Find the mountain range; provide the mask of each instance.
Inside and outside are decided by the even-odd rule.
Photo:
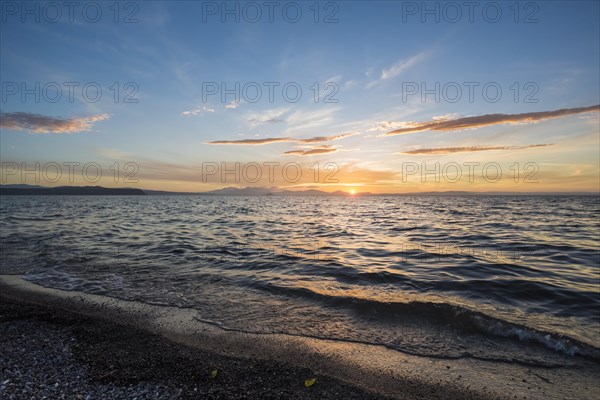
[[[203,192],[178,192],[129,188],[107,188],[99,186],[74,186],[46,187],[38,185],[15,184],[11,185],[0,185],[0,195],[196,195],[219,196],[332,196],[336,197],[377,196],[403,196],[418,195],[441,196],[461,196],[494,195],[516,196],[523,195],[588,195],[599,196],[598,192],[531,192],[527,193],[521,192],[504,192],[500,191],[492,192],[448,191],[435,191],[399,193],[375,194],[368,192],[351,193],[339,190],[334,192],[328,192],[316,189],[298,190],[288,190],[275,187],[247,187],[243,188],[229,187]]]

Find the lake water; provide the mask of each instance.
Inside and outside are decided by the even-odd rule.
[[[575,363],[581,357],[600,360],[600,199],[596,197],[507,196],[283,197],[145,196],[3,196],[0,200],[0,273],[24,275],[27,280],[45,286],[197,310],[197,319],[230,330],[265,333],[281,333],[381,345],[411,354],[453,358],[467,357],[539,365],[562,365]]]

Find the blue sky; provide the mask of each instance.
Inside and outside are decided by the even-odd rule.
[[[534,123],[526,119],[451,130],[431,130],[385,136],[389,132],[412,124],[492,114],[522,114],[589,107],[600,103],[599,2],[520,2],[516,23],[514,2],[480,2],[469,22],[468,9],[461,7],[462,16],[456,24],[449,21],[451,9],[442,10],[445,2],[429,2],[428,8],[440,7],[439,23],[434,15],[408,14],[414,2],[320,2],[318,23],[314,22],[313,2],[297,2],[288,7],[289,17],[299,7],[303,15],[293,24],[282,16],[283,1],[275,10],[273,22],[269,22],[268,10],[258,2],[263,14],[256,24],[244,21],[255,14],[240,14],[240,23],[231,14],[221,21],[221,2],[169,2],[120,2],[117,23],[111,3],[98,3],[103,15],[96,24],[88,21],[77,8],[71,21],[65,14],[54,24],[43,13],[44,3],[39,3],[40,22],[3,2],[1,32],[2,111],[4,120],[0,134],[0,156],[4,162],[96,162],[106,168],[115,161],[139,163],[140,187],[195,190],[238,185],[227,182],[203,183],[194,173],[202,162],[296,162],[305,166],[334,161],[342,170],[340,183],[323,189],[354,186],[366,191],[447,190],[448,184],[404,186],[397,181],[402,162],[496,162],[507,167],[515,163],[536,162],[539,166],[539,185],[516,186],[508,182],[494,186],[460,184],[460,190],[598,190],[598,110],[544,117]],[[262,97],[253,103],[212,95],[203,102],[203,90],[210,81],[231,88],[257,82],[263,89]],[[430,95],[422,101],[420,94],[403,97],[403,93],[412,83],[434,89],[436,82],[461,86],[463,96],[454,103],[440,93],[440,102]],[[62,86],[62,100],[52,103],[43,97],[36,103],[33,94],[21,99],[20,84],[32,89],[38,81],[42,87],[54,81]],[[341,139],[307,143],[297,142],[221,145],[208,142],[280,138],[303,139],[351,134]],[[102,96],[95,104],[82,98],[81,87],[92,81],[102,89]],[[293,103],[285,100],[280,87],[290,82],[302,88],[302,99]],[[488,83],[503,90],[498,102],[485,101],[481,88]],[[498,7],[503,13],[495,24],[485,19],[484,5],[493,18]],[[79,82],[71,103],[64,82]],[[48,121],[62,120],[65,132],[48,129]],[[469,102],[465,82],[476,82],[473,101]],[[271,103],[264,82],[277,82]],[[336,103],[324,103],[322,96],[335,90]],[[137,103],[122,102],[135,86]],[[438,149],[437,153],[405,154],[420,149]],[[315,102],[313,84],[319,83],[321,97]],[[315,150],[317,154],[301,155],[284,152]],[[122,19],[131,12],[138,22],[126,23]],[[332,12],[337,22],[323,23],[324,17]],[[114,82],[119,86],[119,101],[114,102]],[[229,2],[228,7],[243,7],[244,3]],[[217,6],[217,16],[206,13]],[[523,102],[529,93],[535,102]],[[538,22],[525,23],[527,15]],[[17,83],[20,92],[11,91]]]

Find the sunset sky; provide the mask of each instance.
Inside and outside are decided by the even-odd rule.
[[[269,186],[382,193],[458,190],[489,191],[599,191],[600,101],[600,11],[598,2],[531,2],[514,9],[511,2],[497,2],[498,9],[480,6],[471,11],[442,8],[444,2],[428,4],[438,15],[416,10],[422,2],[334,2],[311,6],[312,2],[298,2],[284,9],[283,1],[272,13],[258,2],[262,15],[240,3],[229,3],[230,8],[239,7],[239,18],[220,9],[222,2],[122,2],[119,11],[102,2],[100,19],[94,23],[95,10],[74,9],[72,21],[66,10],[38,9],[29,14],[2,5],[0,68],[2,72],[0,154],[2,162],[2,184],[22,183],[47,185],[87,184],[78,168],[90,162],[103,168],[102,178],[95,185],[186,191],[201,191],[230,186]],[[65,168],[60,180],[50,182],[13,172],[15,165],[79,163],[71,183]],[[232,169],[240,163],[240,180],[233,174],[221,176],[222,162]],[[123,181],[123,176],[133,171],[137,182]],[[114,163],[119,162],[120,177],[114,182]],[[255,181],[257,164],[262,168],[261,179]],[[430,170],[423,183],[422,168]],[[221,85],[231,90],[222,97]],[[422,85],[430,92],[422,99]],[[303,176],[295,179],[298,164]],[[55,101],[58,86],[63,96]],[[88,85],[87,100],[81,87]],[[69,100],[69,85],[75,89]],[[257,99],[256,86],[263,92]],[[463,174],[457,179],[457,165]]]

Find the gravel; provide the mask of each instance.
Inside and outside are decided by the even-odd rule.
[[[267,361],[220,356],[173,343],[159,336],[144,331],[110,322],[57,311],[41,306],[0,298],[0,398],[13,399],[236,399],[381,399],[385,398],[368,392],[331,377],[319,375],[307,369]],[[310,388],[304,387],[304,380],[317,377],[316,383]],[[212,377],[213,370],[217,370],[216,377]]]

